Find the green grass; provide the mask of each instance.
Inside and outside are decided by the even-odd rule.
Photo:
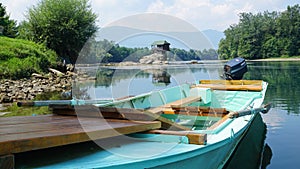
[[[293,57],[285,55],[280,57],[281,58],[300,58],[300,56],[291,56]]]
[[[21,116],[31,116],[40,115],[51,114],[52,112],[48,110],[48,107],[18,107],[16,103],[13,103],[12,106],[10,106],[5,110],[1,112],[11,112],[2,116],[0,116],[0,118],[3,117]]]
[[[44,45],[35,43],[30,41],[5,37],[0,36],[0,78],[18,79],[22,78],[26,78],[30,77],[32,73],[40,73],[47,72],[49,67],[53,66],[54,68],[58,62],[58,58],[55,52],[46,48]]]
[[[12,106],[8,106],[7,109],[0,111],[0,113],[3,112],[11,112],[0,117],[0,118],[3,117],[22,116],[32,116],[39,115],[52,114],[52,112],[48,110],[48,106],[38,107],[18,107],[16,103],[13,103]],[[62,100],[60,92],[52,92],[50,93],[46,93],[38,95],[37,96],[35,99],[36,100]]]

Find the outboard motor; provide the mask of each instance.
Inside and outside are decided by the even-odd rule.
[[[243,76],[247,71],[247,65],[245,59],[241,58],[242,57],[237,57],[227,62],[224,66],[224,75],[223,75],[226,80],[240,80],[244,77]]]

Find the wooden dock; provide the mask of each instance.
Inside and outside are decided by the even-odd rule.
[[[141,132],[149,130],[161,128],[161,122],[157,121],[134,121],[98,118],[70,116],[52,115],[43,115],[39,116],[26,116],[16,117],[0,118],[0,168],[14,168],[14,158],[13,154],[28,151],[53,147],[88,141],[93,140],[106,138],[126,134]]]

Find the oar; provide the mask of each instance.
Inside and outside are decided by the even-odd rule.
[[[229,118],[235,118],[247,115],[258,113],[260,112],[264,114],[268,112],[270,109],[272,105],[273,104],[269,103],[265,105],[264,105],[261,107],[248,110],[244,110],[235,112],[231,112],[227,115],[229,115]]]
[[[99,104],[103,104],[108,103],[113,101],[113,99],[106,99],[88,100],[78,100],[74,99],[72,100],[53,100],[35,101],[17,102],[17,104],[19,107],[24,106],[41,106],[58,105],[73,105],[71,106],[78,105],[84,105]]]

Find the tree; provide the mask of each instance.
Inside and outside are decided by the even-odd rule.
[[[226,38],[221,40],[219,44],[219,48],[218,52],[220,57],[223,59],[228,59],[239,56],[243,57],[247,59],[256,59],[273,57],[288,56],[296,56],[300,55],[300,9],[299,5],[291,6],[293,7],[288,6],[286,11],[280,12],[267,12],[255,14],[249,13],[244,13],[240,14],[240,19],[238,25],[233,25],[224,32],[226,37]]]
[[[28,12],[26,16],[28,20],[22,23],[20,34],[20,37],[24,37],[39,43],[45,43],[47,47],[55,51],[59,56],[73,64],[75,64],[80,51],[86,42],[98,29],[95,23],[97,15],[92,12],[91,7],[87,0],[41,0],[37,5],[32,7]]]
[[[6,36],[11,38],[15,38],[17,35],[17,25],[15,20],[13,20],[9,19],[9,17],[6,12],[6,7],[1,4],[3,3],[0,3],[0,35]]]
[[[280,16],[277,21],[278,27],[277,36],[281,38],[280,43],[280,47],[282,51],[282,55],[295,56],[300,54],[300,7],[298,3],[297,5],[293,6],[288,6],[286,11],[282,12]]]

